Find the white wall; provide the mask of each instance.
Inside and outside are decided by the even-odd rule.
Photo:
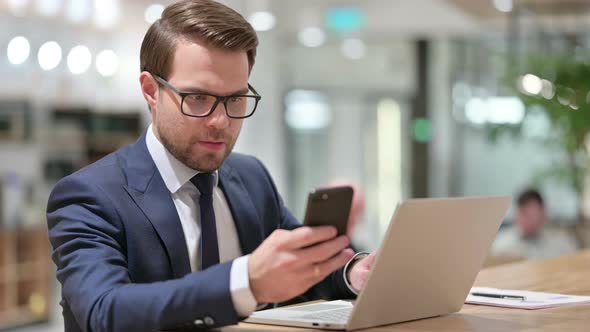
[[[285,141],[282,100],[282,86],[280,62],[280,43],[276,34],[272,31],[259,33],[259,46],[255,65],[252,72],[250,82],[262,96],[261,101],[255,114],[244,121],[243,128],[235,148],[236,151],[253,155],[259,158],[269,170],[280,192],[284,194],[287,188],[285,157],[285,151],[284,147]]]

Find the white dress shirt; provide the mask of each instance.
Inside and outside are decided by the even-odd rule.
[[[182,226],[189,255],[191,272],[201,271],[200,241],[201,235],[199,201],[200,192],[190,181],[199,172],[188,167],[171,155],[154,134],[151,124],[146,133],[146,142],[148,150],[166,186],[170,193]],[[256,308],[257,304],[249,285],[248,263],[249,255],[243,256],[239,243],[239,239],[230,208],[222,191],[218,186],[218,171],[214,172],[215,182],[213,193],[213,207],[215,215],[219,250],[220,262],[234,260],[230,272],[230,286],[232,301],[236,312],[242,317],[249,316]]]
[[[146,133],[146,142],[148,150],[166,186],[170,193],[182,226],[189,255],[191,271],[195,272],[201,270],[200,241],[201,235],[199,201],[199,191],[189,180],[199,172],[188,167],[171,155],[154,134],[151,124]],[[218,186],[218,171],[214,171],[215,183],[213,194],[213,203],[219,248],[220,262],[234,260],[230,272],[230,288],[232,300],[235,309],[239,316],[247,318],[257,307],[257,303],[251,291],[249,283],[248,263],[249,255],[244,256],[239,245],[239,239],[230,208],[222,191]],[[349,261],[343,272],[346,284],[353,293],[357,294],[356,290],[352,287],[346,277],[348,268],[354,258]]]

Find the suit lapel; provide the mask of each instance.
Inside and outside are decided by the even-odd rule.
[[[259,246],[263,239],[262,227],[261,220],[258,215],[249,194],[239,176],[233,169],[233,168],[225,163],[220,169],[220,186],[230,207],[232,214],[238,233],[243,254],[246,255],[252,252]]]
[[[144,132],[144,134],[131,148],[125,170],[128,182],[125,188],[129,194],[153,226],[165,247],[169,258],[174,277],[179,278],[191,272],[187,247],[180,220],[170,194],[147,149]]]

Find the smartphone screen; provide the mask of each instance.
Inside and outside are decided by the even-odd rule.
[[[338,235],[342,235],[346,234],[353,195],[353,189],[349,186],[339,186],[341,187],[319,188],[309,194],[304,221],[304,225],[309,226],[330,225],[336,227],[338,231]]]

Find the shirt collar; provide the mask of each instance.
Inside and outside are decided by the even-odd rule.
[[[153,126],[151,123],[147,130],[146,137],[146,144],[149,152],[168,190],[173,194],[178,191],[197,174],[202,173],[185,165],[173,156],[156,137],[153,131]],[[218,186],[218,172],[217,170],[212,173],[214,177],[214,186]]]

